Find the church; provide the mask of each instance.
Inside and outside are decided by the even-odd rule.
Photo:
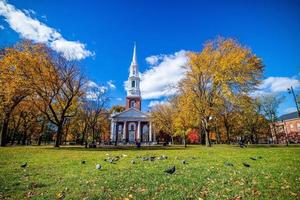
[[[136,49],[136,45],[134,45],[132,61],[130,66],[129,73],[126,90],[127,91],[126,102],[126,107],[125,111],[118,113],[113,113],[110,118],[111,120],[111,134],[110,136],[111,142],[121,144],[133,144],[137,143],[146,144],[152,144],[155,140],[155,136],[152,132],[152,126],[149,114],[141,111],[141,107],[142,101],[140,89],[140,80],[137,60]]]

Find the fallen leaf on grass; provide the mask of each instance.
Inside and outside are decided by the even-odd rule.
[[[240,196],[236,196],[232,199],[237,200],[241,200],[243,198]]]
[[[56,198],[60,200],[63,199],[65,197],[65,193],[63,192],[59,192],[56,197],[58,197]]]
[[[262,192],[258,191],[255,187],[253,190],[252,188],[252,195],[257,195],[258,197],[261,193]]]
[[[34,196],[34,193],[31,191],[30,190],[27,194],[27,198],[32,198],[30,197]]]

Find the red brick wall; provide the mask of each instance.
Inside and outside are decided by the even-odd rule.
[[[277,129],[276,127],[277,132],[276,137],[278,143],[285,143],[286,141],[286,137],[288,137],[288,140],[293,143],[300,143],[300,119],[298,118],[295,119],[287,120],[283,122],[277,122],[276,125]],[[284,124],[284,128],[283,130],[283,126]]]
[[[141,98],[139,97],[126,97],[126,110],[130,108],[130,103],[133,99],[135,102],[135,108],[139,110],[141,110]]]

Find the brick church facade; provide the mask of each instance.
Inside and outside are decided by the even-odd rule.
[[[111,131],[110,138],[111,142],[123,144],[140,143],[144,143],[151,144],[155,142],[155,136],[152,131],[152,126],[149,114],[141,111],[142,101],[140,89],[140,80],[137,61],[136,50],[136,46],[134,46],[133,55],[132,61],[130,67],[126,90],[127,90],[126,103],[126,107],[125,111],[118,113],[113,113],[110,118],[111,120]]]

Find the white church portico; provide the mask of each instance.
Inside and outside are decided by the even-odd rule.
[[[134,46],[132,62],[131,62],[129,75],[126,90],[127,90],[126,103],[126,107],[125,111],[118,113],[113,113],[111,116],[111,134],[110,136],[111,142],[118,143],[126,144],[135,143],[146,143],[151,144],[155,141],[155,137],[152,131],[152,126],[149,114],[141,111],[141,103],[140,80],[137,61],[136,52],[136,46]]]

